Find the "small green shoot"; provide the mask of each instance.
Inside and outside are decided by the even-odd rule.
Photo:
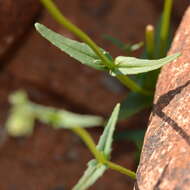
[[[170,31],[171,30],[170,27],[171,11],[172,13],[173,0],[165,0],[164,5],[164,9],[163,9],[161,25],[160,34],[160,57],[164,57],[166,55],[168,48],[168,43]]]
[[[46,7],[48,11],[56,21],[66,28],[89,46],[97,55],[102,61],[102,62],[106,68],[107,67],[109,70],[113,70],[115,67],[115,65],[113,61],[108,57],[106,52],[105,51],[105,55],[98,46],[89,36],[76,26],[73,24],[66,18],[65,17],[57,7],[52,0],[40,0],[45,7]],[[152,92],[150,92],[145,89],[144,89],[127,76],[125,75],[116,75],[117,79],[125,86],[129,88],[131,90],[148,96],[152,94]]]
[[[166,54],[170,40],[169,38],[171,10],[173,4],[173,0],[165,0],[164,10],[162,14],[162,18],[159,26],[154,30],[153,26],[148,25],[145,34],[145,38],[146,50],[143,59],[134,58],[134,57],[119,56],[114,59],[109,53],[101,48],[85,33],[66,18],[56,6],[52,0],[40,0],[57,22],[65,27],[85,43],[83,43],[67,38],[49,29],[44,25],[37,23],[35,25],[36,29],[41,35],[55,46],[67,54],[81,63],[97,70],[108,72],[113,76],[117,78],[120,82],[131,90],[128,94],[127,100],[123,101],[120,114],[120,104],[116,105],[101,136],[97,146],[90,135],[85,128],[90,127],[99,126],[103,123],[103,119],[98,116],[76,114],[63,109],[58,109],[40,105],[34,103],[29,100],[25,92],[21,91],[17,92],[10,97],[10,102],[12,105],[11,111],[5,127],[8,134],[13,137],[28,136],[33,134],[35,119],[52,126],[55,129],[67,129],[72,131],[82,139],[94,157],[88,164],[88,168],[77,184],[74,186],[73,190],[86,190],[100,178],[107,169],[112,169],[135,179],[137,174],[125,168],[110,161],[111,156],[113,136],[116,125],[118,119],[128,118],[145,108],[150,107],[153,97],[153,91],[160,67],[178,58],[181,54],[179,53],[163,58]],[[108,36],[106,38],[121,49],[128,54],[140,48],[143,43],[139,43],[132,45],[126,44],[112,37]],[[115,135],[118,138],[127,138],[136,144],[140,151],[142,144],[142,136],[144,136],[144,130],[139,133],[129,132]],[[132,76],[135,74],[140,74],[137,76]],[[133,75],[129,77],[126,75]]]
[[[145,31],[145,40],[146,48],[147,58],[152,59],[154,58],[154,50],[155,52],[154,47],[155,49],[154,45],[155,47],[154,43],[155,44],[154,40],[155,38],[154,33],[155,35],[154,26],[150,25],[147,25]]]
[[[88,132],[84,128],[102,124],[103,121],[101,117],[85,115],[75,114],[67,111],[39,105],[34,103],[30,102],[25,92],[23,91],[18,91],[10,96],[10,101],[12,105],[12,110],[6,124],[6,130],[9,135],[14,137],[27,136],[31,135],[33,131],[34,126],[34,122],[36,119],[40,121],[53,126],[54,128],[59,129],[65,128],[70,130],[79,136],[84,142],[87,146],[91,152],[95,159],[91,160],[86,171],[81,179],[73,189],[74,190],[84,190],[91,186],[98,178],[102,176],[105,171],[109,168],[118,171],[135,179],[136,176],[135,173],[125,168],[110,161],[111,155],[113,136],[120,109],[120,104],[117,104],[113,111],[111,116],[108,121],[105,127],[102,135],[99,140],[97,147],[92,138]]]
[[[115,108],[110,118],[98,143],[97,148],[98,151],[102,152],[105,157],[105,159],[110,159],[111,150],[113,138],[113,134],[117,120],[119,112],[119,109],[120,105],[118,104]],[[84,190],[91,186],[93,184],[94,184],[97,179],[101,177],[108,167],[103,163],[100,163],[95,160],[91,160],[88,164],[88,167],[83,176],[79,181],[75,187],[74,186],[73,190]]]
[[[138,92],[142,92],[147,95],[148,92],[142,89],[130,79],[127,77],[126,79],[126,75],[143,73],[146,72],[150,71],[155,70],[172,61],[177,58],[180,54],[175,54],[162,59],[156,60],[151,60],[139,59],[132,57],[128,57],[122,56],[116,57],[116,58],[111,69],[108,67],[104,66],[102,61],[91,49],[87,44],[82,43],[66,38],[61,35],[54,32],[43,25],[36,22],[35,26],[38,32],[49,41],[57,47],[77,60],[82,63],[99,70],[103,70],[109,72],[113,76],[115,76],[121,80],[119,81],[127,82],[127,83],[133,91]],[[107,57],[107,52],[99,48],[100,51]]]

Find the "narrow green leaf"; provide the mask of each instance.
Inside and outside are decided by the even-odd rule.
[[[82,63],[93,68],[100,70],[105,70],[105,66],[101,64],[101,60],[99,58],[89,46],[84,43],[81,43],[67,38],[49,29],[45,26],[41,24],[37,23],[35,25],[36,30],[41,34],[41,35],[55,46],[69,55],[73,58]]]
[[[121,108],[119,116],[119,120],[127,119],[132,116],[136,114],[146,108],[151,106],[152,104],[152,97],[142,95],[138,93],[133,92],[129,92],[126,98],[121,104]]]
[[[115,62],[119,68],[138,67],[147,67],[159,65],[163,65],[170,62],[174,60],[181,55],[179,54],[181,53],[177,53],[175,54],[174,54],[170,56],[168,56],[164,58],[155,60],[141,59],[136,58],[132,57],[130,57],[120,56],[116,58]]]
[[[103,35],[103,38],[109,41],[117,47],[124,50],[124,48],[126,44],[118,39],[110,35]]]
[[[97,181],[103,174],[106,170],[107,168],[106,166],[99,163],[95,160],[91,160],[88,164],[88,167],[84,174],[79,181],[73,188],[72,190],[85,190],[87,189]]]
[[[115,72],[115,74],[125,74],[123,75],[132,74],[137,74],[152,71],[160,68],[164,65],[174,60],[181,55],[179,54],[181,53],[176,53],[176,54],[169,56],[166,57],[158,60],[151,60],[139,59],[131,57],[126,57],[120,56],[116,58],[115,62],[118,68]],[[113,74],[114,76],[114,73]]]
[[[132,52],[140,49],[144,44],[143,42],[139,42],[137,43],[136,43],[132,45],[130,45],[130,51]]]
[[[76,114],[71,112],[65,111],[60,111],[61,119],[64,124],[64,126],[69,127],[69,128],[73,126],[79,126],[83,128],[84,127],[91,127],[100,125],[104,122],[103,121],[102,117],[89,115]]]
[[[113,135],[115,127],[119,113],[120,108],[120,104],[117,104],[114,109],[111,116],[110,117],[102,135],[98,143],[97,148],[100,151],[104,153],[104,155],[108,157],[108,160],[110,156],[112,143],[113,139]],[[88,163],[88,167],[84,174],[77,184],[72,190],[85,190],[96,182],[97,179],[101,177],[106,170],[107,168],[108,167],[104,165],[100,163],[99,164],[96,160],[92,160]]]
[[[103,121],[103,118],[98,116],[88,115],[78,114],[67,111],[62,109],[63,110],[59,110],[52,107],[46,107],[34,104],[32,104],[37,118],[42,121],[48,124],[52,124],[55,128],[65,128],[67,129],[77,127],[84,128],[88,127],[92,127],[102,125]]]
[[[125,43],[116,38],[109,35],[104,35],[103,37],[107,40],[109,41],[116,46],[124,51],[125,53],[130,54],[130,53],[139,49],[143,46],[143,42],[141,42],[134,44]]]
[[[101,137],[100,138],[99,142],[98,143],[97,148],[98,150],[103,152],[105,156],[110,157],[111,149],[112,151],[111,146],[112,148],[113,135],[115,128],[119,113],[120,108],[120,104],[117,104],[114,109],[111,116],[110,117],[107,124]]]

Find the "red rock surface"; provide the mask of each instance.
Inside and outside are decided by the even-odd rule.
[[[167,65],[163,68],[158,81],[154,103],[154,109],[153,109],[145,139],[140,164],[138,170],[138,175],[136,189],[145,190],[190,190],[190,114],[190,53],[190,7],[189,7],[177,32],[170,51],[170,54],[181,52],[182,54],[180,58]]]

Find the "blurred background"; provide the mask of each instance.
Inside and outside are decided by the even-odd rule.
[[[88,114],[95,114],[108,117],[116,103],[121,101],[127,94],[127,90],[120,83],[104,73],[89,68],[78,63],[54,47],[36,32],[33,25],[36,22],[40,22],[59,33],[63,34],[68,38],[77,39],[72,34],[55,22],[44,8],[40,4],[38,0],[5,0],[0,2],[0,98],[0,121],[1,125],[0,134],[0,190],[69,190],[75,184],[82,174],[86,166],[87,161],[91,159],[91,154],[78,137],[65,130],[55,131],[41,123],[37,123],[34,134],[28,138],[14,138],[6,137],[3,127],[8,115],[9,108],[8,95],[18,89],[25,89],[32,100],[38,103],[67,109],[74,112]],[[136,43],[144,40],[145,25],[150,24],[157,25],[163,6],[163,0],[69,0],[57,1],[56,2],[65,15],[69,19],[87,33],[96,41],[98,45],[109,51],[114,57],[123,53],[111,43],[105,39],[105,35],[110,35],[126,43]],[[116,142],[114,145],[113,156],[113,161],[133,170],[135,170],[137,166],[134,144],[126,138]],[[127,177],[113,171],[109,171],[90,189],[131,190],[134,182]],[[122,122],[118,130],[131,129],[137,129],[145,127],[149,116],[149,110],[146,110],[142,113],[138,114],[126,122]],[[175,31],[188,4],[188,0],[175,0],[172,18],[172,24]],[[97,140],[102,131],[99,129],[90,130],[96,140]],[[135,56],[141,55],[141,50],[132,54]]]

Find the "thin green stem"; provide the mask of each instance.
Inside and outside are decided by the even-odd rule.
[[[95,144],[92,138],[88,132],[84,129],[82,128],[78,128],[78,127],[76,128],[72,128],[71,130],[80,137],[89,149],[94,156],[98,162],[103,163],[105,162],[105,158],[103,154],[98,150],[97,149]]]
[[[121,83],[125,84],[125,86],[129,86],[128,87],[131,91],[135,92],[148,96],[152,96],[153,94],[152,92],[145,89],[144,89],[138,85],[138,84],[128,77],[124,76],[126,75],[121,75],[119,74],[118,73],[117,78]]]
[[[69,21],[61,12],[53,2],[52,0],[40,0],[42,3],[47,9],[54,19],[59,23],[65,27],[74,34],[91,47],[93,50],[99,57],[105,65],[107,67],[111,70],[112,70],[115,68],[115,64],[106,57],[95,42],[85,33],[80,29]],[[145,95],[150,94],[145,92],[147,91],[141,88],[138,84],[133,81],[127,76],[123,75],[122,77],[120,76],[116,76],[119,81],[125,86],[129,88],[132,91],[138,92],[143,94]]]
[[[48,107],[43,106],[28,102],[28,104],[31,108],[32,112],[34,112],[37,117],[38,120],[47,124],[51,125],[56,128],[62,128],[60,127],[65,125],[64,124],[61,119],[60,121],[60,116],[58,112],[58,109],[46,108]],[[97,150],[96,145],[93,140],[89,133],[84,129],[79,127],[75,127],[71,128],[68,128],[71,130],[81,138],[89,149],[93,155],[98,161],[98,162],[103,163],[105,159],[103,154],[99,151]]]
[[[135,172],[134,172],[119,165],[107,160],[105,156],[97,149],[95,144],[92,138],[88,132],[85,129],[81,128],[72,128],[71,130],[80,137],[89,149],[99,163],[107,165],[109,168],[119,172],[128,176],[134,179],[136,179],[136,175]]]
[[[153,59],[154,55],[154,26],[150,25],[147,25],[146,28],[145,33],[146,49],[147,55],[149,59]]]
[[[160,51],[160,56],[164,56],[167,45],[167,43],[169,35],[170,23],[172,8],[173,4],[173,0],[165,0],[163,13],[162,14],[162,18],[161,27],[160,38],[161,42]]]
[[[106,161],[105,163],[109,168],[119,172],[128,176],[134,179],[136,179],[136,173],[119,165],[114,163],[110,161]]]
[[[64,124],[62,117],[60,117],[60,112],[61,110],[49,107],[42,106],[31,102],[28,100],[26,94],[22,92],[18,92],[18,93],[11,97],[11,100],[13,105],[12,110],[14,110],[14,115],[9,119],[9,123],[6,124],[6,128],[12,126],[12,122],[14,127],[16,121],[19,126],[19,132],[17,126],[15,132],[15,128],[11,128],[10,132],[10,127],[8,132],[13,135],[16,136],[23,135],[27,135],[31,134],[33,128],[34,120],[37,119],[42,122],[54,126],[52,127],[61,128],[65,125]],[[133,172],[126,169],[121,166],[119,166],[107,160],[107,157],[101,151],[97,149],[97,147],[91,136],[85,129],[77,127],[72,127],[74,128],[68,128],[81,138],[93,155],[97,161],[101,164],[107,165],[107,166],[127,175],[131,177],[133,177]],[[29,127],[27,123],[27,122],[23,123],[22,119],[23,113],[29,120]],[[30,130],[29,131],[25,129],[20,128],[20,123],[21,124],[25,124],[21,127],[26,127]]]

